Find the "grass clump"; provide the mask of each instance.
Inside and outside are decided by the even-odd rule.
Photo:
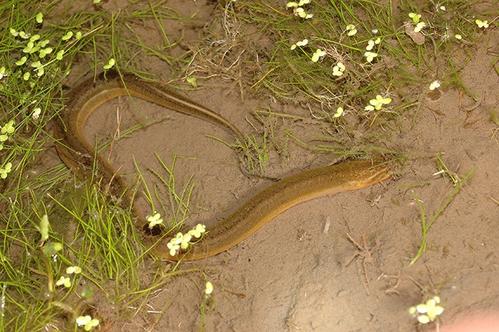
[[[151,2],[144,6],[137,5],[116,13],[107,13],[99,4],[87,10],[74,10],[54,1],[37,2],[17,0],[7,0],[0,3],[0,25],[3,29],[0,35],[0,194],[0,327],[1,331],[34,331],[50,329],[69,330],[80,328],[86,330],[126,319],[131,307],[139,311],[150,294],[163,285],[175,267],[164,266],[149,268],[150,274],[141,274],[145,267],[148,250],[143,245],[130,207],[124,208],[101,191],[98,185],[76,180],[63,165],[39,165],[53,140],[51,133],[51,123],[63,109],[65,82],[74,80],[75,62],[95,74],[107,69],[127,70],[145,76],[138,66],[137,57],[141,54],[157,58],[170,64],[183,61],[185,54],[173,58],[168,50],[176,44],[163,35],[164,42],[159,47],[147,47],[138,34],[130,33],[132,25],[151,19],[159,24],[165,18],[176,19],[178,15],[159,2]],[[107,305],[117,306],[121,316],[100,317],[100,309]]]
[[[443,77],[446,69],[435,72],[435,68],[445,67],[446,55],[450,49],[470,46],[471,42],[479,31],[472,19],[475,13],[470,1],[430,2],[417,6],[409,1],[381,3],[363,0],[351,1],[312,1],[305,4],[290,2],[286,4],[276,1],[243,1],[227,2],[224,9],[223,25],[225,37],[216,50],[205,50],[211,55],[224,54],[224,58],[219,61],[219,72],[226,76],[233,72],[231,79],[247,85],[257,92],[266,91],[273,97],[294,102],[315,103],[332,118],[339,106],[355,116],[376,116],[376,112],[366,113],[363,108],[369,100],[366,96],[396,97],[405,88],[429,84],[436,77]],[[406,32],[406,23],[424,39],[424,43],[416,44]],[[405,100],[396,100],[402,109],[417,100],[418,96],[405,96]],[[307,19],[295,14],[297,8],[303,8],[308,13],[313,13],[313,17]],[[243,28],[253,32],[243,42],[240,36]],[[236,74],[242,68],[253,75],[242,78]],[[246,51],[241,55],[237,50],[244,47]],[[204,63],[206,69],[214,67]],[[204,62],[198,61],[198,68]]]
[[[461,191],[464,185],[470,180],[474,173],[473,169],[462,176],[460,176],[454,172],[450,171],[444,162],[441,155],[437,154],[436,160],[438,171],[434,175],[442,175],[448,177],[451,182],[453,187],[441,203],[437,210],[432,213],[428,213],[423,201],[418,198],[414,199],[420,211],[421,225],[421,239],[417,253],[411,260],[410,265],[413,265],[425,252],[427,247],[429,231],[433,225],[443,214],[455,198]]]

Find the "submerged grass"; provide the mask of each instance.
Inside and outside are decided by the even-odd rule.
[[[0,166],[3,170],[11,163],[11,169],[0,183],[0,296],[0,331],[38,331],[52,328],[66,330],[76,329],[75,319],[82,315],[99,316],[99,306],[113,305],[143,308],[144,298],[163,285],[173,271],[167,266],[157,267],[150,271],[153,277],[144,279],[143,271],[148,249],[143,247],[130,209],[125,209],[101,192],[99,185],[75,180],[63,165],[37,169],[32,167],[47,153],[47,148],[52,141],[49,124],[63,107],[63,84],[71,74],[76,60],[97,74],[111,58],[115,59],[117,68],[145,76],[137,66],[142,55],[155,57],[170,64],[182,63],[184,55],[173,57],[168,51],[177,41],[171,41],[163,34],[163,43],[158,47],[146,46],[138,34],[132,33],[134,26],[152,18],[159,26],[164,18],[179,19],[178,15],[159,1],[115,13],[108,13],[98,6],[87,10],[73,9],[69,3],[62,4],[58,1],[39,2],[11,0],[0,3],[0,67],[5,67],[0,79],[0,126],[4,127],[12,119],[14,130],[3,143],[0,153]],[[47,238],[42,240],[39,233],[40,221],[46,215],[51,226]],[[64,270],[70,266],[79,266],[83,273],[69,277]],[[55,285],[64,276],[72,279],[69,288]],[[124,317],[105,317],[107,321],[120,320]],[[39,20],[41,12],[45,17]]]
[[[276,98],[313,105],[315,109],[319,108],[331,120],[338,107],[342,107],[346,113],[358,117],[375,117],[382,123],[393,115],[380,112],[365,112],[364,107],[371,97],[378,94],[396,97],[403,92],[405,98],[398,102],[413,104],[418,101],[419,95],[412,93],[408,89],[417,90],[436,79],[447,79],[446,73],[452,70],[447,61],[450,50],[471,48],[478,29],[473,22],[475,1],[455,1],[423,2],[417,5],[414,1],[380,2],[363,0],[351,1],[313,1],[304,7],[315,16],[310,19],[300,19],[281,1],[248,1],[226,2],[223,19],[225,36],[219,43],[225,43],[225,52],[210,53],[210,48],[205,51],[210,55],[225,54],[219,62],[219,71],[227,77],[228,71],[233,70],[233,80],[241,80],[238,74],[241,66],[254,75],[245,76],[245,83],[259,93],[266,92]],[[420,13],[427,25],[424,29],[425,43],[417,46],[405,32],[404,23],[410,21],[409,12]],[[380,37],[380,42],[371,49],[379,55],[370,64],[366,59],[365,53],[368,42]],[[252,33],[246,36],[245,42],[236,46],[229,36],[240,34],[247,25]],[[311,61],[316,48],[326,52],[325,58],[316,62]],[[340,61],[347,68],[343,76],[334,75],[334,68]],[[347,25],[355,25],[356,35],[348,36]],[[307,45],[291,48],[293,44],[304,39],[308,41]],[[245,49],[245,54],[240,58],[237,47]],[[459,41],[456,35],[463,36]]]
[[[470,170],[462,176],[458,176],[458,174],[449,170],[449,169],[443,160],[441,154],[436,155],[436,162],[438,171],[435,175],[441,174],[449,179],[453,186],[453,188],[449,192],[436,210],[432,213],[428,213],[427,209],[423,201],[416,197],[415,200],[420,212],[421,232],[421,239],[418,250],[414,257],[412,259],[409,265],[412,265],[418,261],[424,254],[427,248],[429,231],[434,224],[442,215],[468,182],[474,174],[474,170]]]
[[[359,1],[336,1],[312,2],[309,8],[315,14],[311,20],[301,20],[291,14],[281,3],[262,1],[244,1],[238,2],[239,13],[233,13],[252,23],[258,23],[261,28],[272,40],[274,46],[266,61],[262,64],[262,73],[255,86],[270,89],[273,95],[288,98],[296,98],[296,95],[305,94],[326,105],[332,102],[332,106],[342,103],[356,107],[363,105],[366,94],[387,90],[395,90],[405,86],[430,80],[433,75],[439,75],[435,72],[437,61],[445,59],[443,55],[459,43],[453,36],[458,33],[472,39],[474,26],[463,22],[463,15],[470,15],[471,1],[456,1],[438,4],[446,7],[445,11],[428,1],[424,6],[414,6],[408,1],[401,1],[398,7],[390,2],[382,3],[361,0]],[[428,26],[425,32],[427,42],[420,46],[415,44],[405,33],[403,26],[409,12],[421,13]],[[363,56],[368,40],[379,37],[381,41],[376,51],[379,55],[379,60],[371,66]],[[320,63],[310,62],[310,52],[315,48],[326,50],[328,56]],[[332,75],[333,66],[339,61],[346,64],[348,76],[339,78]],[[291,50],[289,45],[303,38],[309,39],[308,45],[298,50]],[[353,36],[348,36],[345,27],[350,24],[355,25],[358,33]]]
[[[224,2],[221,6],[224,15],[214,20],[216,28],[223,27],[219,34],[207,34],[208,46],[196,53],[186,72],[202,85],[205,78],[217,77],[235,82],[244,98],[244,91],[269,96],[270,101],[278,100],[298,104],[304,109],[309,109],[311,115],[323,124],[314,128],[323,134],[325,140],[339,142],[328,144],[327,150],[338,157],[345,156],[365,157],[384,149],[364,149],[357,146],[373,146],[372,142],[389,141],[389,135],[397,130],[397,120],[418,108],[432,81],[441,81],[443,87],[453,86],[469,93],[458,77],[461,65],[455,66],[448,54],[472,52],[474,39],[484,32],[474,23],[475,17],[493,17],[493,11],[477,10],[479,1],[389,1],[379,2],[366,0],[346,1],[312,1],[301,8],[314,16],[309,19],[300,18],[282,1],[239,0]],[[426,25],[423,30],[424,43],[416,43],[405,30],[416,27],[408,13],[419,13]],[[393,99],[393,104],[374,111],[365,108],[378,96]],[[368,135],[345,146],[359,131]],[[265,142],[265,132],[257,130],[259,137],[256,141]],[[368,51],[378,54],[370,61],[366,55]],[[284,126],[293,122],[296,118],[284,118]],[[313,58],[318,51],[324,52],[323,57]],[[346,69],[341,74],[337,71],[340,64]],[[254,153],[249,145],[241,150]],[[349,25],[353,26],[356,33],[350,34]],[[249,167],[255,169],[261,167],[256,163]]]

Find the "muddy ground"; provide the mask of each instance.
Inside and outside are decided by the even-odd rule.
[[[445,311],[440,322],[445,325],[463,312],[499,309],[499,202],[499,127],[490,120],[490,112],[497,112],[499,90],[498,77],[491,64],[497,51],[498,31],[491,31],[481,37],[478,47],[471,58],[463,60],[462,80],[477,100],[455,89],[441,89],[441,96],[429,96],[426,84],[419,89],[419,107],[403,113],[395,122],[387,139],[379,144],[403,152],[408,158],[394,179],[364,190],[320,198],[290,209],[249,239],[230,251],[199,262],[182,264],[182,269],[197,268],[198,272],[185,274],[174,279],[154,295],[139,313],[104,317],[108,331],[194,331],[204,325],[207,331],[412,331],[418,329],[406,310],[428,296],[440,294]],[[137,99],[121,98],[104,106],[101,112],[93,116],[87,129],[89,137],[114,135],[118,122],[120,131],[134,124],[163,120],[114,143],[109,156],[132,180],[135,175],[133,160],[144,169],[158,168],[156,153],[168,164],[177,157],[176,175],[179,187],[193,177],[195,186],[189,223],[205,222],[208,228],[222,215],[268,184],[267,180],[248,178],[242,174],[234,151],[209,136],[215,136],[230,142],[230,137],[222,130],[203,121],[174,113]],[[269,98],[246,94],[243,101],[236,84],[215,77],[197,91],[189,92],[189,98],[217,111],[247,132],[252,131],[247,120],[255,109],[271,107],[275,111],[307,116],[309,111],[293,105],[279,103]],[[408,266],[416,252],[421,238],[419,209],[415,202],[420,199],[429,212],[434,212],[453,188],[449,178],[437,174],[435,157],[439,152],[449,168],[462,176],[473,170],[473,176],[430,230],[427,252],[416,264]],[[273,153],[267,175],[284,176],[303,169],[336,161],[333,155],[316,155],[289,141],[284,141],[285,157]],[[198,27],[209,20],[214,7],[211,3],[177,1],[167,3],[185,14],[197,13]],[[292,131],[301,137],[314,137],[321,129],[302,121],[288,122],[276,121],[276,132]],[[167,26],[172,34],[183,32],[188,39],[201,40],[206,36],[204,29],[182,26],[177,22]],[[203,316],[200,309],[205,280],[212,281],[216,290]],[[152,73],[166,72],[163,64],[150,60],[147,66]],[[121,4],[112,2],[105,5],[108,11]],[[96,312],[110,312],[109,308],[98,308]]]

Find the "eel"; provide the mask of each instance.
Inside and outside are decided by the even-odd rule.
[[[372,160],[353,160],[302,171],[273,183],[250,198],[232,213],[222,219],[185,253],[170,257],[166,239],[158,240],[150,236],[145,240],[153,246],[153,253],[162,259],[174,261],[181,260],[197,260],[214,256],[235,246],[252,235],[280,214],[296,205],[321,196],[360,189],[379,183],[390,178],[392,174],[390,163],[379,159]],[[116,194],[126,193],[126,183],[107,160],[95,153],[94,145],[84,137],[83,130],[91,114],[102,105],[112,99],[121,96],[132,96],[151,102],[167,109],[211,122],[226,129],[238,140],[244,140],[242,132],[222,116],[171,91],[162,85],[144,81],[131,74],[125,74],[85,81],[72,90],[55,132],[58,139],[57,150],[62,161],[72,170],[78,174],[86,174],[96,162],[101,176]],[[138,216],[138,212],[134,210],[137,226],[141,227],[147,222]],[[126,195],[126,204],[134,206],[133,197]]]

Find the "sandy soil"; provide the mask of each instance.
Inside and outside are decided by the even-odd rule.
[[[461,73],[464,83],[476,97],[476,101],[454,89],[444,89],[438,98],[427,96],[425,86],[421,91],[421,108],[404,114],[397,122],[398,129],[384,145],[403,151],[409,158],[395,179],[365,190],[321,198],[292,208],[251,238],[230,251],[200,262],[184,264],[182,268],[195,268],[200,271],[175,278],[151,299],[144,310],[124,321],[111,317],[106,320],[110,331],[195,331],[204,324],[207,331],[414,331],[418,329],[406,310],[429,295],[440,294],[445,310],[441,324],[449,323],[462,312],[499,309],[499,256],[496,251],[499,246],[499,128],[491,122],[489,112],[497,110],[499,92],[498,77],[491,65],[493,48],[497,53],[498,33],[492,31],[484,35],[476,52]],[[230,137],[222,130],[202,121],[176,114],[139,100],[123,98],[107,105],[90,120],[88,136],[115,134],[118,122],[121,131],[138,122],[143,124],[162,120],[112,144],[111,160],[131,179],[135,178],[133,160],[145,170],[158,167],[156,152],[168,165],[175,155],[178,185],[182,186],[192,176],[196,184],[189,223],[205,222],[209,228],[223,214],[267,184],[265,180],[249,179],[240,172],[236,155],[232,150],[206,135],[212,135],[229,141]],[[212,87],[189,93],[189,97],[220,113],[249,133],[250,128],[245,119],[255,108],[263,106],[305,115],[307,111],[250,96],[243,101],[232,83],[216,79],[209,82]],[[430,231],[427,253],[415,264],[408,266],[420,242],[420,214],[414,199],[419,198],[430,212],[435,211],[453,187],[448,178],[436,175],[435,155],[441,152],[448,167],[461,175],[473,169],[475,174]],[[283,176],[305,168],[334,161],[332,156],[318,157],[290,143],[287,158],[272,157],[269,174]],[[213,282],[216,289],[203,317],[200,312],[205,279]],[[177,0],[178,8],[187,13],[202,13],[212,5],[200,2],[184,5]],[[304,132],[305,123],[282,123],[277,130],[292,129]],[[198,30],[186,28],[193,40],[201,36]],[[156,73],[163,69],[149,63]],[[201,15],[201,21],[210,17]],[[181,30],[176,24],[172,29]]]

